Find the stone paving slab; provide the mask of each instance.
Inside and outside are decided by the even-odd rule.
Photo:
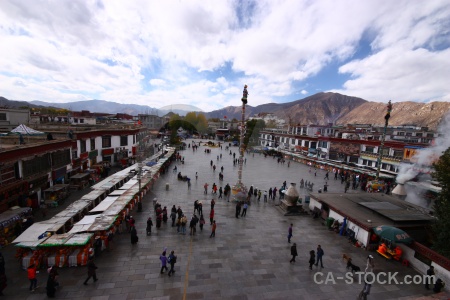
[[[133,212],[139,237],[138,245],[131,245],[129,235],[125,233],[116,235],[112,251],[105,252],[96,260],[99,281],[86,286],[82,284],[86,276],[86,266],[60,269],[61,288],[56,293],[56,298],[75,299],[283,299],[355,299],[363,286],[357,283],[347,284],[339,280],[334,284],[314,284],[314,274],[319,271],[330,272],[336,276],[344,276],[346,264],[342,259],[342,253],[350,254],[354,263],[363,269],[368,252],[350,245],[345,238],[327,230],[321,220],[314,220],[309,216],[284,216],[284,212],[271,199],[268,203],[253,201],[245,217],[235,218],[235,204],[216,197],[215,218],[217,222],[216,238],[209,238],[210,230],[209,217],[211,193],[203,194],[203,183],[208,182],[211,187],[214,182],[219,186],[229,183],[233,185],[237,180],[237,167],[233,165],[228,151],[212,148],[211,154],[204,154],[202,145],[194,154],[191,149],[180,152],[185,158],[185,164],[176,163],[178,171],[192,179],[191,191],[185,182],[177,180],[177,173],[170,171],[161,176],[154,188],[145,198],[142,213]],[[280,164],[273,158],[250,154],[244,167],[243,183],[260,188],[280,187],[283,181],[299,183],[302,178],[315,183],[314,190],[325,183],[325,171],[318,170],[316,176],[304,165],[293,162],[289,166]],[[151,236],[145,236],[146,219],[149,215],[155,217],[151,204],[156,197],[170,211],[172,205],[180,206],[189,219],[193,212],[193,204],[196,199],[202,200],[206,223],[202,232],[198,228],[195,236],[177,234],[176,227],[171,227],[170,221],[159,230],[154,229]],[[45,299],[45,271],[38,275],[38,284],[42,286],[34,293],[29,292],[26,274],[13,259],[15,249],[9,246],[2,251],[7,259],[8,288],[4,292],[8,299]],[[421,285],[388,285],[374,284],[369,299],[411,299],[433,295]],[[159,256],[165,247],[170,251],[174,249],[178,257],[174,276],[170,277],[165,274],[159,274],[160,266]],[[375,255],[376,271],[390,271],[413,275],[419,274],[414,270]],[[308,268],[309,251],[316,248],[320,243],[325,251],[324,269],[314,267],[311,272]],[[290,246],[287,242],[287,231],[290,223],[295,224],[292,241],[297,243],[299,255],[295,264],[290,264]],[[338,196],[345,187],[332,178],[328,182],[328,191]],[[218,170],[224,165],[224,182],[218,180]],[[218,167],[214,173],[210,166],[210,160]],[[238,147],[231,147],[233,152],[238,153]],[[302,196],[306,195],[304,190],[299,189]],[[221,152],[223,159],[216,160]],[[351,194],[361,190],[350,190]],[[198,171],[198,180],[194,179]]]

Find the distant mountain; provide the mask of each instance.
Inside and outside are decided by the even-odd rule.
[[[341,117],[362,104],[368,101],[360,98],[347,96],[336,93],[319,93],[297,101],[279,104],[275,103],[264,104],[255,107],[246,105],[246,113],[247,117],[260,113],[273,113],[280,118],[284,119],[288,122],[295,124],[324,124],[333,123]],[[228,119],[236,118],[240,120],[241,114],[241,106],[237,107],[228,107],[208,113],[206,117],[222,118],[225,114]]]
[[[364,124],[383,125],[386,112],[386,103],[370,102],[363,99],[329,92],[327,93],[320,93],[292,102],[280,104],[273,103],[265,104],[254,107],[246,105],[246,116],[252,116],[262,112],[273,113],[280,118],[284,119],[292,124],[300,124],[305,125],[310,124],[325,125],[329,123],[340,124]],[[393,104],[389,125],[414,125],[428,128],[435,130],[445,115],[450,112],[450,102],[444,102],[420,103],[407,101],[409,102],[397,102]],[[239,120],[241,116],[241,106],[235,107],[232,106],[207,113],[207,118],[222,118],[226,115],[228,119],[235,118]]]
[[[367,124],[380,125],[384,124],[384,117],[386,113],[386,104],[368,101],[363,99],[329,92],[330,93],[319,93],[302,99],[287,103],[271,103],[255,106],[246,105],[246,117],[252,116],[259,113],[273,113],[280,118],[285,119],[287,123],[305,125],[312,124],[325,125],[329,123],[340,124]],[[75,111],[88,110],[92,112],[115,113],[126,113],[131,115],[144,114],[155,114],[161,116],[171,112],[184,116],[189,111],[200,111],[197,107],[188,105],[172,105],[164,107],[159,110],[145,105],[125,104],[101,100],[93,100],[64,103],[52,103],[40,101],[12,101],[0,96],[0,107],[16,108],[25,106],[34,107],[42,106],[64,108]],[[421,103],[420,102],[394,102],[389,125],[414,125],[436,129],[442,119],[450,110],[450,102],[443,102]],[[230,106],[222,109],[205,113],[207,118],[222,118],[226,115],[229,120],[235,118],[239,120],[241,116],[241,106]]]

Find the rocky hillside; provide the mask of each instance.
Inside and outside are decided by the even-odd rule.
[[[319,93],[303,99],[292,102],[279,104],[275,103],[264,104],[254,107],[250,106],[246,106],[246,113],[247,117],[260,113],[273,113],[280,118],[284,119],[288,122],[299,124],[322,124],[333,123],[338,119],[357,107],[367,102],[366,100],[360,98],[343,95],[336,93]],[[228,107],[207,113],[207,118],[220,118],[226,115],[229,119],[233,118],[240,119],[241,115],[241,106],[237,107]]]
[[[389,121],[389,125],[415,125],[432,129],[436,129],[442,119],[450,110],[450,103],[445,102],[420,103],[407,101],[409,102],[399,102],[393,103],[393,108],[391,113],[391,117]],[[347,113],[336,120],[336,124],[346,124],[365,123],[383,125],[386,112],[386,103],[366,102]]]

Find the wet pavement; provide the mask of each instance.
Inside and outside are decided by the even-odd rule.
[[[283,211],[270,200],[266,203],[253,200],[245,217],[235,218],[235,203],[220,199],[209,191],[206,196],[202,189],[206,181],[211,187],[214,182],[219,186],[232,185],[237,182],[237,165],[233,167],[232,156],[224,148],[211,148],[211,154],[204,154],[204,145],[196,153],[189,148],[180,154],[185,157],[185,164],[177,163],[177,172],[170,171],[160,177],[153,190],[144,197],[143,213],[133,212],[140,242],[131,246],[129,234],[125,233],[115,235],[112,249],[96,258],[98,282],[82,285],[87,276],[87,267],[67,267],[59,270],[61,287],[56,291],[56,298],[77,299],[356,299],[363,286],[357,282],[357,275],[346,277],[346,263],[342,258],[343,253],[352,257],[354,263],[364,271],[367,254],[375,255],[375,272],[398,272],[397,280],[402,281],[404,275],[418,275],[416,271],[349,244],[346,238],[327,230],[322,220],[314,220],[310,215],[285,217]],[[309,166],[293,162],[280,164],[275,159],[257,154],[249,154],[244,166],[243,183],[267,190],[271,187],[280,187],[284,181],[298,183],[302,178],[315,184],[314,191],[325,183],[323,170],[309,172]],[[206,223],[202,232],[198,229],[195,236],[177,234],[176,227],[171,227],[170,221],[157,231],[154,226],[152,236],[146,236],[145,231],[147,217],[155,215],[151,204],[155,198],[170,211],[172,205],[181,206],[189,220],[193,213],[195,200],[202,200]],[[29,283],[26,273],[14,257],[15,250],[12,245],[1,250],[5,257],[8,286],[4,292],[6,299],[47,299],[45,291],[46,271],[42,269],[38,276],[38,289],[34,292],[28,292]],[[422,285],[380,284],[374,283],[368,299],[412,299],[434,295]],[[174,275],[160,274],[161,265],[159,257],[166,246],[168,251],[174,250],[178,258]],[[315,249],[319,243],[324,250],[323,268],[313,266],[313,271],[308,269],[309,251]],[[294,265],[290,263],[290,245],[287,241],[289,223],[293,223],[293,242],[297,243],[298,256]],[[215,217],[217,224],[216,237],[210,238],[211,227],[209,223],[210,200],[216,198]],[[328,181],[328,193],[343,193],[345,187],[333,177]],[[186,183],[177,179],[178,172],[191,178],[191,190]],[[220,167],[224,166],[224,181],[218,181]],[[230,147],[231,151],[238,155],[238,147]],[[210,166],[211,159],[217,167],[215,172]],[[319,280],[329,279],[326,284],[315,283]],[[348,283],[349,278],[355,278],[355,283]],[[48,212],[54,215],[60,208]],[[78,195],[72,195],[71,199],[75,201]],[[362,192],[350,189],[349,193]],[[299,189],[301,195],[305,194],[305,190]],[[216,159],[221,153],[223,158]],[[198,180],[194,178],[198,171]]]

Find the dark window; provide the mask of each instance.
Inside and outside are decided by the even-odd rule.
[[[86,152],[86,140],[80,140],[80,153],[82,153]]]
[[[66,150],[54,152],[51,154],[52,160],[52,167],[55,168],[61,167],[69,164],[70,162],[70,150],[68,149]]]
[[[370,146],[366,146],[366,151],[369,152],[373,153],[374,151],[374,147]]]
[[[102,148],[110,148],[111,146],[111,136],[103,136],[102,139]]]
[[[84,123],[84,119],[80,119],[80,123]]]
[[[90,149],[91,151],[95,150],[95,138],[91,138],[90,141]]]
[[[121,136],[120,139],[120,146],[127,146],[128,144],[128,136]]]
[[[427,138],[432,138],[435,136],[431,133],[429,133],[428,135],[427,133]]]
[[[34,175],[47,172],[50,170],[50,154],[45,154],[45,155],[33,158],[33,159],[25,161],[23,161],[23,178],[27,178]]]
[[[6,113],[0,113],[0,121],[6,121],[7,119]]]
[[[416,133],[416,137],[422,137],[422,133],[421,132],[417,132],[419,133]]]

